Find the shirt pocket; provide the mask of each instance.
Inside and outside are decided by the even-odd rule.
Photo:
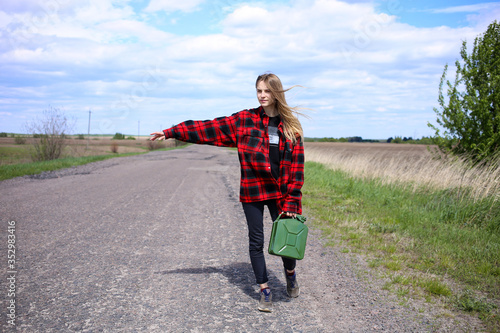
[[[238,147],[241,163],[252,169],[256,172],[260,173],[264,168],[267,164],[265,149],[265,144],[263,134],[259,131],[253,130],[248,132],[243,135],[240,143]]]
[[[241,142],[239,146],[239,148],[243,151],[252,153],[261,152],[263,151],[264,147],[264,137],[262,132],[257,130],[252,130],[243,134]]]

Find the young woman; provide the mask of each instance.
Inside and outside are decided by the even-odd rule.
[[[257,77],[256,88],[260,107],[241,111],[230,116],[203,121],[186,121],[164,131],[151,133],[151,141],[172,138],[187,142],[229,147],[237,147],[241,167],[240,198],[247,221],[248,228],[250,257],[257,283],[260,287],[260,299],[258,310],[266,312],[272,312],[272,295],[269,287],[264,254],[264,243],[263,220],[264,206],[268,207],[273,222],[280,213],[293,217],[297,214],[301,214],[301,190],[304,180],[304,162],[303,133],[301,125],[295,114],[299,114],[296,109],[288,106],[285,97],[285,91],[279,78],[273,74],[264,74]],[[287,285],[287,294],[291,297],[299,297],[299,290],[295,269],[296,263],[294,259],[282,258]]]

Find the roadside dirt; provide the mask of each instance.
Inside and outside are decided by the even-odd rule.
[[[398,300],[387,294],[353,263],[351,255],[323,246],[324,241],[317,230],[311,229],[305,259],[298,263],[298,277],[301,287],[301,297],[291,300],[286,296],[284,278],[279,258],[268,256],[267,261],[275,304],[274,313],[260,313],[257,309],[258,293],[248,255],[246,222],[239,201],[239,166],[236,151],[216,147],[192,145],[184,149],[113,159],[49,173],[36,177],[25,177],[0,182],[1,252],[3,256],[1,291],[2,306],[0,330],[24,332],[350,332],[457,332],[475,329],[435,320],[432,316],[398,304]],[[8,325],[5,308],[12,298],[7,296],[7,233],[9,221],[16,221],[16,327]],[[269,236],[271,220],[266,211],[266,236]]]

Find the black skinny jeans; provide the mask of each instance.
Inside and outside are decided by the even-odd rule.
[[[257,284],[263,284],[269,281],[267,275],[266,264],[263,250],[264,248],[264,235],[263,220],[264,206],[267,205],[273,222],[279,215],[276,200],[269,200],[250,203],[242,203],[243,209],[247,220],[249,240],[249,250],[251,262],[256,279]],[[282,257],[284,268],[288,270],[293,270],[296,265],[296,260]]]

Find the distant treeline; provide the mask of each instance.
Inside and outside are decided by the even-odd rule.
[[[414,139],[411,137],[401,137],[397,136],[395,137],[391,137],[386,140],[381,139],[377,140],[373,139],[364,139],[358,136],[354,136],[352,137],[330,138],[329,137],[319,138],[315,138],[305,137],[304,140],[306,142],[357,142],[388,143],[399,143],[420,144],[424,144],[429,145],[434,144],[433,139],[429,137],[423,137],[419,139]]]

